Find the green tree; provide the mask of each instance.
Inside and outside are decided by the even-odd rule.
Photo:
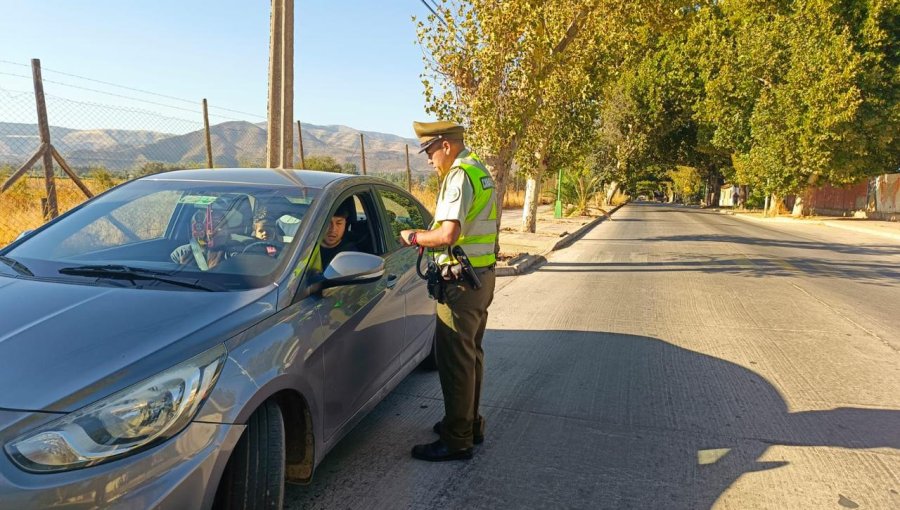
[[[106,190],[116,185],[118,181],[108,169],[102,166],[97,166],[89,169],[87,173],[87,177],[96,183],[100,190]]]
[[[305,157],[306,168],[310,170],[314,170],[340,173],[343,171],[344,167],[331,156],[325,156],[311,155]]]

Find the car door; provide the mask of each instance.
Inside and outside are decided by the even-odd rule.
[[[399,368],[396,361],[406,335],[405,300],[394,289],[399,280],[396,257],[386,252],[385,233],[371,188],[367,186],[341,195],[332,207],[332,214],[349,196],[354,200],[355,210],[350,221],[352,234],[359,242],[359,250],[385,257],[385,274],[375,282],[340,286],[326,289],[317,297],[317,306],[326,335],[323,347],[325,370],[325,412],[324,427],[326,440],[332,437],[386,384]]]
[[[389,232],[388,245],[389,253],[398,260],[398,271],[401,275],[396,287],[397,293],[403,296],[406,306],[407,328],[404,349],[416,349],[419,345],[413,345],[417,339],[422,339],[434,322],[435,318],[435,302],[428,297],[426,283],[416,273],[418,251],[416,247],[404,246],[399,239],[399,233],[406,229],[428,229],[431,222],[431,214],[409,194],[393,187],[377,186],[376,191],[381,203]]]

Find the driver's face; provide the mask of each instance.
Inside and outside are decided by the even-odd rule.
[[[346,226],[347,222],[346,218],[338,216],[333,216],[330,221],[327,233],[322,243],[326,248],[331,248],[338,245],[341,241],[346,230]]]

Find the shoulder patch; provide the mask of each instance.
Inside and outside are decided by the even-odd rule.
[[[491,177],[489,176],[484,176],[480,178],[481,186],[484,189],[489,189],[494,188],[494,183]]]
[[[461,191],[459,187],[454,186],[446,189],[444,195],[444,199],[449,202],[453,202],[458,201],[461,195]]]

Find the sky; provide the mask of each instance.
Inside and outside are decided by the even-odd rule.
[[[0,0],[0,91],[33,92],[30,65],[31,58],[40,58],[46,95],[76,101],[114,105],[127,105],[176,118],[195,117],[188,110],[199,110],[202,97],[210,103],[211,124],[235,119],[262,122],[266,114],[270,2],[262,0],[38,0]],[[306,123],[322,125],[340,124],[357,129],[414,137],[411,125],[414,120],[434,120],[425,112],[420,74],[423,70],[422,50],[417,44],[412,15],[424,19],[428,12],[421,0],[295,0],[295,83],[294,118]],[[0,94],[0,121],[20,122],[13,107],[4,108]],[[59,125],[49,111],[51,125]],[[145,99],[139,103],[122,97]],[[132,89],[159,94],[147,95]]]

